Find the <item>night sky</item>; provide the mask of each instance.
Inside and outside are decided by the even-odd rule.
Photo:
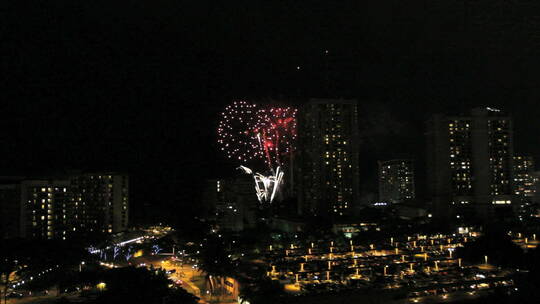
[[[192,214],[196,210],[202,181],[207,178],[231,174],[236,164],[226,161],[216,148],[215,138],[218,115],[224,105],[236,98],[248,98],[256,101],[271,98],[299,105],[311,97],[358,98],[361,111],[361,175],[364,195],[376,192],[376,160],[408,156],[417,160],[421,183],[424,172],[424,120],[435,112],[462,114],[477,105],[503,108],[515,117],[515,151],[540,157],[537,131],[540,124],[540,55],[540,5],[532,1],[433,1],[369,1],[273,1],[213,1],[209,4],[190,4],[183,1],[131,1],[114,5],[106,1],[47,1],[31,4],[5,0],[0,9],[0,64],[1,68],[0,143],[0,175],[24,175],[73,169],[126,171],[132,175],[134,219],[138,221]]]

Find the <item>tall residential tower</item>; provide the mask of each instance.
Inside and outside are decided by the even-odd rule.
[[[31,178],[21,178],[0,185],[0,237],[5,238],[52,239],[67,239],[75,237],[82,237],[97,233],[115,233],[124,231],[128,228],[129,202],[129,188],[127,175],[111,173],[98,173],[94,174],[73,174],[59,177]]]
[[[433,210],[436,216],[479,217],[487,220],[492,218],[497,212],[499,216],[509,215],[514,198],[513,181],[513,127],[511,118],[500,110],[491,108],[477,108],[472,110],[470,115],[464,116],[449,116],[435,115],[428,121],[427,134],[428,154],[427,152],[428,188],[432,203]]]
[[[414,165],[412,160],[402,159],[395,159],[397,160],[380,161],[378,162],[379,166],[379,202],[396,203],[400,203],[406,201],[413,200],[415,197],[414,172]]]
[[[358,109],[356,100],[313,99],[299,109],[299,143],[297,167],[299,171],[297,179],[299,190],[299,213],[303,215],[315,215],[335,217],[351,215],[357,206],[359,197],[359,150]]]

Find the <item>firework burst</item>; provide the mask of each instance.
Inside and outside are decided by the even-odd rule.
[[[262,155],[258,148],[256,136],[253,131],[257,123],[259,109],[256,105],[245,101],[236,101],[226,107],[222,113],[218,128],[218,142],[222,151],[224,151],[225,155],[229,158],[237,160],[243,163],[256,159],[260,159]]]
[[[227,157],[238,161],[243,164],[252,161],[263,160],[271,172],[269,176],[254,172],[250,169],[242,165],[240,169],[254,177],[256,193],[260,202],[272,202],[282,183],[284,173],[282,168],[285,158],[291,155],[294,150],[294,143],[296,139],[296,109],[289,107],[259,107],[255,104],[244,101],[235,101],[224,109],[218,129],[218,142]]]
[[[282,160],[283,156],[290,155],[294,149],[294,143],[296,139],[296,109],[289,107],[273,107],[268,109],[264,109],[258,112],[259,116],[254,131],[257,138],[260,152],[264,157],[267,164],[271,168],[282,165]]]

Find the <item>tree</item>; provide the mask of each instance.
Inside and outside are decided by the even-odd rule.
[[[193,304],[197,303],[198,298],[190,294],[182,288],[174,287],[168,287],[173,283],[167,277],[164,271],[158,270],[149,270],[145,268],[126,267],[107,270],[100,275],[105,287],[105,291],[99,296],[96,302],[105,304],[112,303],[140,303],[157,304],[166,303]]]
[[[240,292],[240,296],[243,302],[248,301],[253,304],[272,304],[281,303],[285,301],[286,294],[283,290],[278,281],[274,281],[268,278],[262,277],[258,277],[250,281],[252,282],[247,281],[243,282],[241,286]]]
[[[32,283],[34,288],[43,287],[49,287],[55,285],[61,289],[62,283],[69,284],[66,279],[68,275],[76,271],[80,263],[84,260],[89,261],[90,259],[87,251],[82,247],[74,242],[69,242],[57,240],[24,240],[14,239],[2,241],[0,245],[0,276],[4,278],[4,301],[6,301],[7,292],[11,276],[15,273],[20,277],[33,277]],[[42,282],[38,282],[38,276],[36,274],[52,268],[52,271],[47,271],[47,274],[39,277]]]
[[[514,244],[511,238],[501,229],[494,227],[486,230],[483,236],[479,237],[476,241],[472,242],[466,243],[464,247],[457,248],[456,255],[472,263],[479,263],[483,261],[485,256],[488,256],[489,262],[495,265],[504,266],[519,267],[523,266],[524,260],[524,254],[522,250],[518,245]]]
[[[222,239],[217,236],[211,235],[203,247],[201,248],[199,256],[199,269],[205,273],[205,277],[210,287],[212,294],[219,288],[219,294],[223,294],[224,282],[226,278],[234,273],[234,268],[233,263],[227,251]]]

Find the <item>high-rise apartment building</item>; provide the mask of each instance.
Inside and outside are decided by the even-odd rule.
[[[448,116],[436,115],[429,120],[427,129],[428,159],[427,163],[428,177],[428,188],[435,214],[439,216],[452,215],[458,218],[464,216],[478,216],[487,220],[494,215],[494,210],[501,215],[507,214],[510,210],[514,196],[513,183],[513,127],[511,118],[500,110],[491,108],[478,108],[472,110],[469,116]]]
[[[299,110],[299,131],[298,135],[299,143],[297,167],[299,173],[297,176],[299,204],[298,212],[303,215],[318,215],[335,217],[350,215],[354,212],[359,200],[359,142],[358,109],[356,100],[312,99]]]
[[[253,179],[245,174],[236,178],[226,179],[216,179],[208,180],[203,195],[203,204],[205,209],[211,210],[207,217],[214,220],[218,229],[236,232],[244,230],[245,228],[254,227],[256,223],[256,211],[259,207],[259,203],[256,197]]]
[[[535,166],[533,157],[529,156],[514,156],[513,170],[514,172],[514,190],[516,195],[520,198],[524,200],[531,200],[535,196],[536,190],[536,183]]]
[[[43,179],[36,179],[34,180],[23,180],[20,186],[21,190],[20,202],[22,219],[21,224],[20,236],[24,238],[43,239],[66,239],[73,231],[72,226],[75,221],[75,213],[72,207],[72,198],[71,191],[68,191],[69,185],[69,181],[65,180]]]
[[[54,178],[41,178],[23,179],[0,185],[0,209],[1,227],[2,238],[12,238],[16,237],[40,239],[66,239],[77,236],[83,236],[97,232],[104,233],[114,233],[126,230],[128,223],[129,202],[128,177],[125,175],[108,173],[100,174],[76,174]]]
[[[111,173],[90,173],[86,174],[78,174],[70,176],[70,184],[74,202],[75,213],[78,217],[76,222],[78,231],[109,233],[115,233],[126,230],[128,225],[129,199],[129,191],[128,176],[126,175]]]
[[[535,171],[535,164],[532,156],[526,156],[520,155],[514,157],[513,171],[514,175],[514,189],[517,199],[514,205],[514,210],[517,211],[519,218],[522,220],[531,216],[535,213],[537,198],[537,190],[539,179],[538,171]]]
[[[412,160],[402,159],[395,159],[397,160],[380,161],[378,162],[379,166],[379,202],[396,203],[400,203],[406,201],[413,200],[415,197],[414,170],[414,165]]]

